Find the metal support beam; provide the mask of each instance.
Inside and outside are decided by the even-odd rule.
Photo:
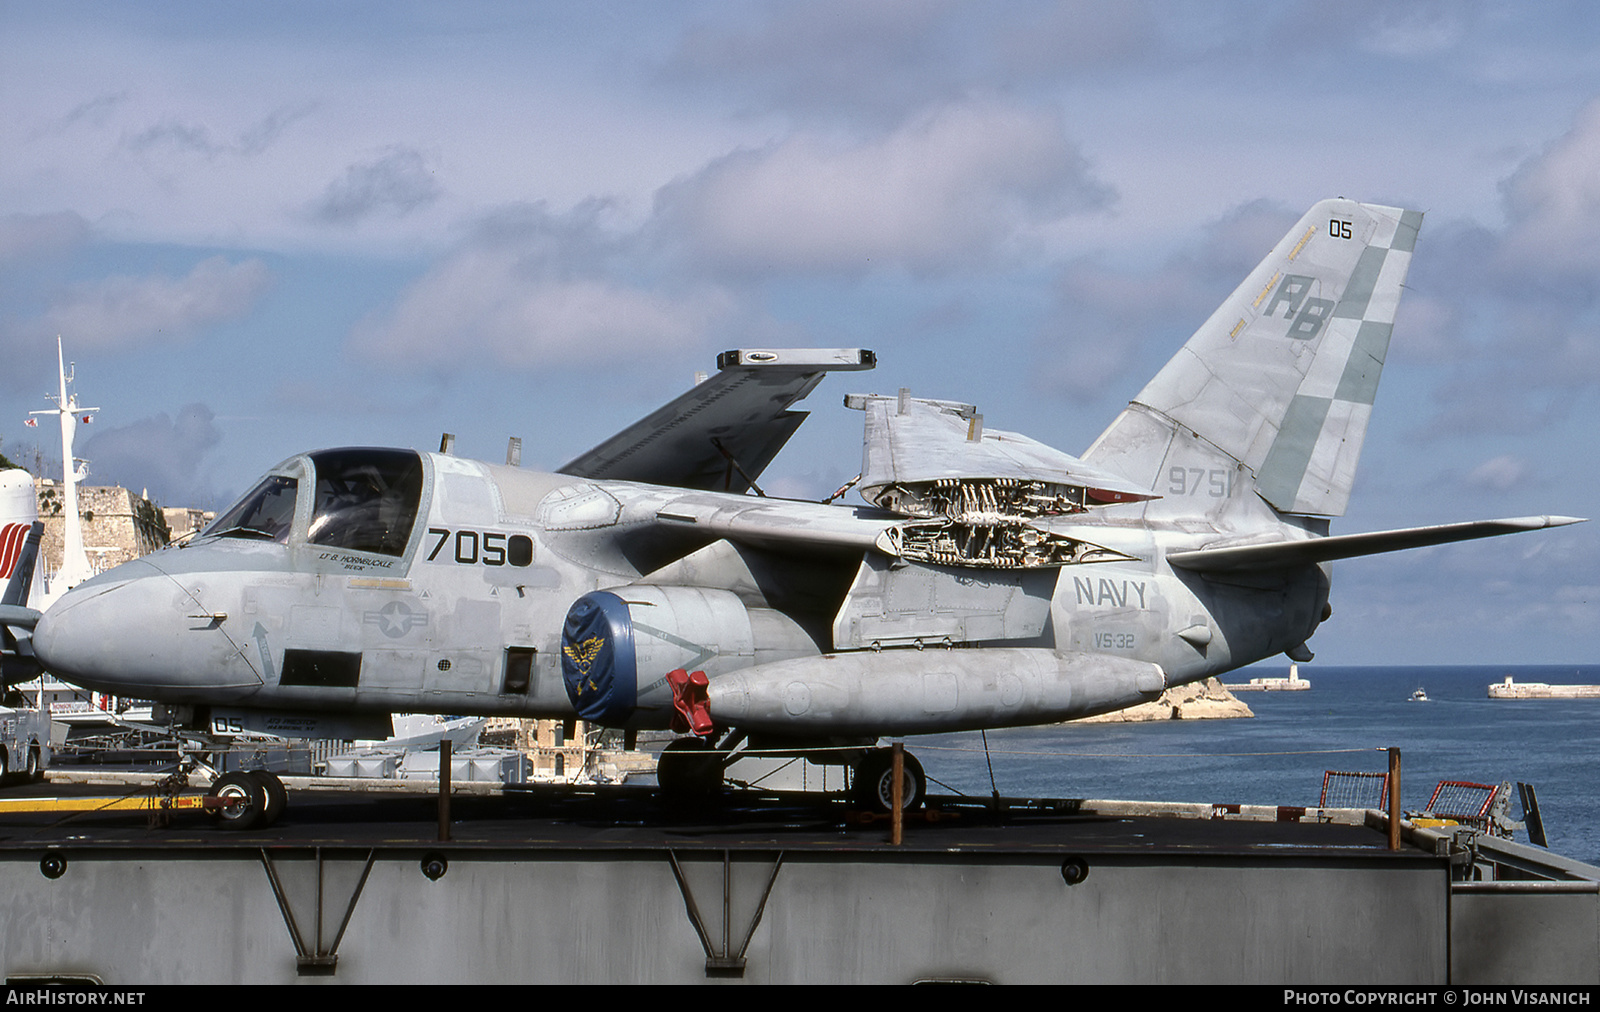
[[[322,847],[314,848],[316,867],[316,883],[313,916],[315,938],[309,947],[292,909],[272,858],[264,848],[259,851],[261,861],[296,951],[298,973],[302,976],[331,976],[336,972],[338,947],[350,922],[356,905],[372,869],[376,851],[368,850],[362,873],[352,892],[332,942],[324,948],[322,933],[325,895],[324,859]]]
[[[676,852],[669,849],[667,854],[689,918],[706,954],[706,976],[711,977],[743,977],[746,964],[746,952],[763,915],[783,862],[783,852],[778,852],[761,895],[737,948],[733,950],[732,927],[732,864],[730,851],[722,850],[721,902],[722,924],[720,943],[714,944]]]

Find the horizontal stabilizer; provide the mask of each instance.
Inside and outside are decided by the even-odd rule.
[[[558,469],[559,473],[592,479],[630,481],[710,491],[746,492],[807,416],[789,407],[809,394],[828,371],[872,369],[877,361],[871,350],[851,349],[734,350],[718,355],[719,373]]]
[[[33,629],[41,617],[41,611],[18,605],[0,604],[0,685],[11,685],[38,677],[41,669],[34,656],[31,639]]]
[[[1562,526],[1583,522],[1586,518],[1555,516],[1535,516],[1469,522],[1301,540],[1204,549],[1170,554],[1166,557],[1173,566],[1205,572],[1275,569],[1309,565],[1341,559]]]
[[[35,609],[16,605],[0,605],[0,626],[9,626],[26,629],[31,629],[35,627],[42,613]]]

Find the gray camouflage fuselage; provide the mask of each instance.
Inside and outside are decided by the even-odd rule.
[[[642,664],[635,726],[666,727],[670,698],[661,676],[677,667],[703,669],[714,681],[741,669],[846,650],[864,651],[873,661],[858,703],[871,707],[871,682],[885,683],[883,706],[904,712],[872,718],[872,725],[912,732],[1035,722],[1116,708],[1155,695],[1165,684],[1194,680],[1276,653],[1308,638],[1326,601],[1327,579],[1316,565],[1240,582],[1218,582],[1165,565],[1163,554],[1217,540],[1224,527],[1198,532],[1105,516],[1071,525],[1071,533],[1134,558],[1050,569],[972,570],[860,557],[896,519],[865,509],[594,481],[424,454],[424,511],[402,555],[392,558],[307,543],[308,510],[301,509],[285,545],[212,536],[129,563],[82,585],[48,613],[35,633],[36,647],[56,672],[95,689],[170,702],[257,709],[572,716],[560,669],[561,621],[574,598],[610,588],[634,603],[651,596],[649,633],[635,637]],[[932,708],[918,701],[922,685],[953,663],[996,678],[1028,655],[1000,656],[994,647],[1052,655],[1068,651],[1148,663],[1119,670],[1069,699],[966,700]],[[355,684],[284,684],[286,651],[360,654]],[[518,691],[507,691],[508,649],[532,650],[531,681]],[[534,543],[527,565],[514,565],[492,547],[521,534]],[[784,722],[750,713],[744,723],[779,731]],[[793,731],[815,732],[803,714],[792,714]],[[807,532],[803,557],[792,550],[796,530]],[[784,687],[808,681],[804,671],[785,675]],[[778,549],[757,548],[766,528]],[[715,535],[735,531],[741,548]],[[887,692],[895,680],[920,683]]]
[[[851,395],[845,403],[865,413],[861,508],[742,496],[805,416],[789,409],[830,371],[871,369],[875,356],[859,349],[734,351],[719,357],[720,373],[551,475],[400,449],[332,449],[287,460],[195,541],[117,568],[74,589],[37,622],[32,646],[51,671],[94,689],[181,704],[271,712],[288,728],[303,714],[419,712],[564,717],[577,713],[616,727],[669,727],[675,707],[730,729],[788,738],[871,737],[1041,723],[1119,709],[1185,683],[1282,653],[1309,659],[1306,641],[1327,616],[1330,560],[1571,523],[1573,518],[1533,517],[1329,537],[1328,523],[1347,503],[1422,215],[1340,199],[1315,205],[1079,459],[1015,433],[986,429],[974,405],[899,396]],[[666,678],[677,669],[706,673],[703,702]]]

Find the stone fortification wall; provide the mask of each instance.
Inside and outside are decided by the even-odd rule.
[[[163,511],[148,500],[123,487],[78,487],[78,497],[85,549],[93,566],[100,570],[137,558],[169,543],[172,535]],[[35,479],[39,518],[45,524],[41,545],[49,570],[61,566],[65,519],[63,515],[64,489],[61,483],[46,479]]]

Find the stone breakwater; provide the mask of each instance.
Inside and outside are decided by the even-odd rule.
[[[1081,719],[1075,722],[1107,723],[1213,719],[1250,718],[1255,715],[1246,704],[1239,700],[1216,678],[1209,679],[1167,689],[1158,700],[1110,713]]]

